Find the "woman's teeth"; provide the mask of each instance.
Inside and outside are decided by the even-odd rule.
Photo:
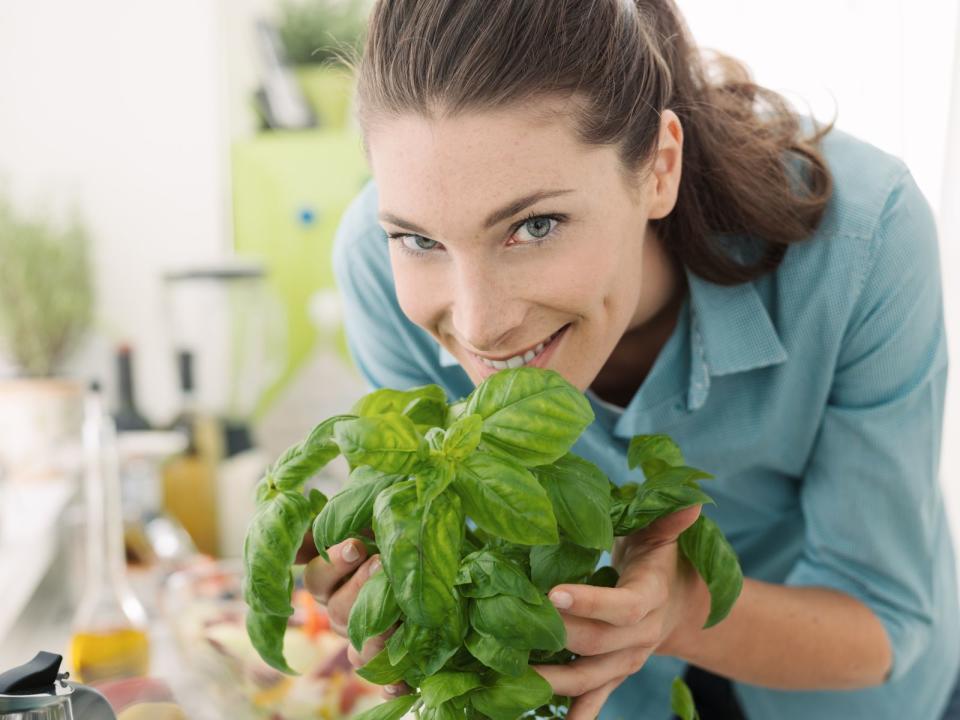
[[[521,355],[514,356],[505,360],[491,360],[479,356],[475,356],[482,362],[489,367],[499,370],[517,368],[529,363],[539,355],[543,350],[546,344],[553,340],[559,332],[557,332],[545,342],[538,343],[536,347]]]

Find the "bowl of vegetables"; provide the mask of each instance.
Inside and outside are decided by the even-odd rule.
[[[248,609],[241,596],[242,567],[239,561],[206,561],[172,574],[165,585],[164,606],[180,672],[178,693],[194,719],[231,717],[240,720],[305,720],[350,718],[380,703],[379,687],[357,676],[347,658],[347,641],[331,631],[325,609],[306,591],[296,588],[291,595],[292,611],[281,641],[292,675],[271,667],[261,658],[248,637],[246,623]]]

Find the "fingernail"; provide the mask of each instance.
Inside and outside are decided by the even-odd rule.
[[[399,687],[395,685],[385,685],[383,689],[387,693],[391,695],[396,695],[399,691]]]
[[[573,602],[572,596],[568,593],[564,591],[557,591],[549,595],[549,597],[554,606],[561,609],[565,609],[571,607]]]
[[[348,543],[341,548],[341,556],[343,560],[349,563],[355,563],[359,558],[359,553],[354,543]]]
[[[381,565],[379,557],[375,557],[371,562],[369,568],[369,575],[371,576],[379,570]]]

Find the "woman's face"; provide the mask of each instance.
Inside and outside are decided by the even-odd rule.
[[[475,384],[500,369],[526,364],[553,369],[582,391],[590,386],[626,331],[641,327],[666,304],[674,286],[673,269],[647,220],[666,215],[674,205],[679,181],[682,138],[678,119],[670,110],[663,113],[660,150],[654,171],[645,182],[629,188],[614,148],[583,145],[563,120],[534,119],[521,108],[437,120],[409,114],[378,123],[367,138],[372,170],[378,186],[381,225],[389,237],[390,256],[399,304],[409,319],[426,330],[457,359]]]

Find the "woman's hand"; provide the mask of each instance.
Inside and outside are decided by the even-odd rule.
[[[671,646],[683,629],[692,625],[700,629],[708,616],[710,599],[706,585],[679,550],[677,537],[699,517],[700,505],[666,516],[631,536],[617,539],[612,561],[621,575],[616,588],[606,588],[583,585],[557,585],[548,596],[558,608],[566,626],[567,648],[580,657],[567,665],[539,665],[535,668],[552,686],[557,694],[576,697],[567,720],[593,720],[613,690],[630,675],[640,670],[651,654],[671,654]]]
[[[304,581],[307,590],[322,604],[326,606],[332,630],[346,638],[350,611],[364,582],[375,572],[381,571],[379,554],[367,558],[364,544],[356,539],[349,539],[328,549],[329,563],[319,556],[309,561],[305,570]],[[359,654],[351,644],[348,648],[348,657],[352,665],[360,667],[376,655],[384,646],[389,633],[367,640]],[[405,687],[387,686],[382,689],[388,698],[402,691]]]

